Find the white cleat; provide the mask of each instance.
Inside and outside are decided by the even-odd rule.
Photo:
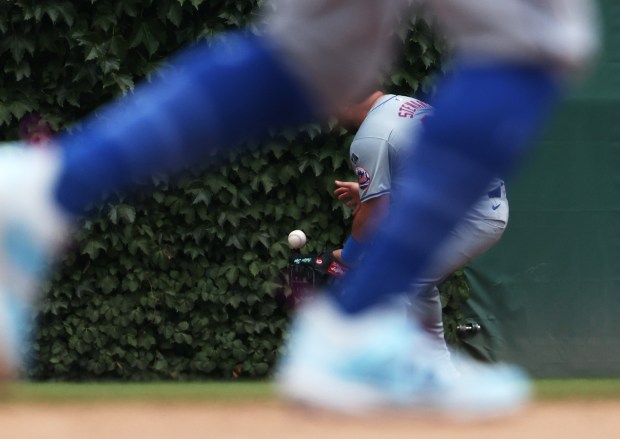
[[[53,191],[59,171],[60,152],[53,148],[31,148],[18,143],[0,143],[0,379],[13,378],[18,375],[23,364],[23,353],[26,349],[31,317],[29,311],[52,263],[67,239],[70,221],[55,205]]]
[[[400,317],[402,311],[389,307],[374,309],[357,316],[347,316],[338,311],[329,299],[321,297],[303,306],[294,319],[286,352],[278,368],[276,378],[279,390],[285,397],[308,406],[353,414],[362,414],[374,411],[401,409],[424,413],[430,412],[456,419],[482,419],[506,415],[516,411],[529,401],[531,392],[528,377],[517,368],[504,365],[485,365],[466,358],[454,358],[458,375],[437,365],[426,333]]]

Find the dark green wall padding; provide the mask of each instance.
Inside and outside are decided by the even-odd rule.
[[[483,331],[467,342],[481,357],[512,361],[523,365],[533,376],[546,377],[617,376],[620,372],[620,343],[618,335],[620,306],[620,2],[604,0],[603,4],[604,50],[593,73],[582,87],[575,91],[553,119],[523,172],[507,184],[511,210],[510,223],[502,242],[488,254],[473,263],[466,271],[472,292],[467,315],[482,325]]]

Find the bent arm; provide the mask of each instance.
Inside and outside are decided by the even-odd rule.
[[[388,194],[386,194],[369,199],[360,204],[359,210],[354,218],[352,228],[352,234],[354,238],[361,242],[365,242],[369,240],[381,222],[387,214],[389,208],[390,198]]]
[[[352,228],[351,237],[360,243],[365,243],[371,238],[381,222],[387,214],[389,207],[390,201],[388,193],[380,196],[369,199],[359,204],[357,213],[354,217]],[[353,263],[342,258],[342,249],[333,250],[333,256],[343,263]]]

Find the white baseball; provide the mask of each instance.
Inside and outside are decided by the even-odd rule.
[[[300,230],[294,230],[288,234],[288,243],[291,249],[299,249],[305,245],[307,240],[306,236],[304,232]]]

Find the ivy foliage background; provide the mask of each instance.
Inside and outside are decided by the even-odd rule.
[[[310,126],[301,131],[277,133],[261,145],[244,145],[231,149],[223,160],[204,169],[173,178],[155,177],[147,189],[116,196],[95,209],[94,215],[81,223],[74,244],[54,272],[39,312],[31,378],[64,380],[121,379],[130,380],[259,377],[268,376],[285,335],[290,310],[288,292],[283,283],[289,252],[285,238],[291,229],[303,229],[310,239],[305,251],[310,253],[340,246],[350,226],[350,210],[332,197],[333,179],[352,179],[347,157],[352,134],[332,124]],[[35,113],[54,130],[66,128],[110,100],[129,92],[175,50],[192,41],[211,38],[220,32],[253,23],[260,1],[202,0],[48,0],[0,0],[0,139],[11,140],[19,136],[21,124]],[[439,69],[444,43],[433,37],[427,23],[415,19],[408,34],[400,36],[405,51],[397,66],[384,77],[386,91],[411,95],[431,93],[430,76]],[[461,318],[459,304],[468,298],[467,284],[457,274],[442,289],[448,339],[455,341],[455,327]]]

